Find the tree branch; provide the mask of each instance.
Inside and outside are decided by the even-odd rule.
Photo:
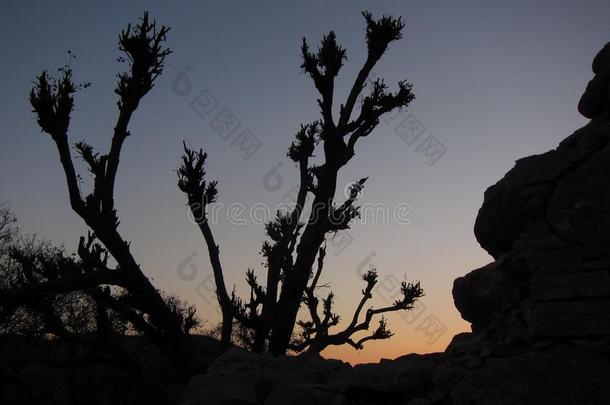
[[[219,253],[219,247],[215,240],[207,218],[206,210],[208,205],[215,202],[218,194],[217,185],[215,181],[207,183],[205,179],[205,162],[208,156],[200,149],[196,151],[187,147],[183,141],[184,153],[182,157],[182,163],[178,170],[178,187],[186,194],[189,207],[206,243],[215,281],[217,298],[223,315],[223,327],[221,333],[221,338],[223,342],[230,344],[233,318],[236,312],[234,300],[229,296],[224,279],[224,275]]]
[[[119,49],[125,53],[129,61],[130,73],[119,73],[119,80],[115,92],[119,97],[119,115],[115,129],[109,154],[98,159],[92,152],[92,148],[83,142],[76,147],[95,174],[94,192],[87,198],[87,205],[81,198],[76,175],[69,150],[67,133],[74,104],[72,94],[81,88],[88,87],[89,83],[77,86],[71,81],[71,70],[66,67],[60,70],[63,76],[51,84],[45,71],[39,76],[30,94],[30,101],[42,131],[49,133],[56,143],[66,178],[72,208],[88,225],[118,263],[123,285],[134,295],[137,295],[143,307],[156,325],[170,335],[181,335],[180,326],[156,289],[142,272],[129,249],[129,245],[117,231],[118,222],[113,202],[114,184],[122,143],[128,134],[127,128],[131,115],[136,109],[141,98],[152,88],[157,77],[162,72],[164,59],[171,51],[162,47],[168,28],[164,27],[157,31],[154,21],[150,23],[146,12],[140,23],[133,30],[130,25],[119,36]],[[80,284],[76,283],[74,288],[79,288]],[[106,171],[101,170],[105,165]]]
[[[111,212],[114,208],[113,196],[115,179],[119,163],[119,158],[124,140],[129,134],[128,125],[133,113],[137,108],[141,99],[151,90],[157,77],[162,73],[165,59],[172,51],[162,46],[169,28],[163,26],[157,31],[155,21],[150,22],[146,11],[139,24],[132,28],[129,24],[126,30],[122,31],[119,37],[119,49],[125,53],[130,69],[129,73],[119,73],[119,80],[115,92],[119,97],[118,105],[119,109],[119,114],[114,130],[104,180],[104,196],[103,207],[106,212]]]
[[[362,14],[366,22],[367,57],[351,89],[345,104],[340,107],[341,114],[338,127],[343,128],[347,125],[358,97],[365,85],[365,82],[372,69],[384,53],[390,43],[402,38],[402,31],[405,25],[400,16],[396,18],[384,15],[379,20],[375,20],[370,12],[365,11]]]
[[[42,297],[53,295],[62,294],[99,285],[115,285],[125,287],[126,283],[121,273],[116,271],[99,271],[62,278],[46,282],[25,286],[27,287],[0,290],[0,305],[21,305],[36,301]]]

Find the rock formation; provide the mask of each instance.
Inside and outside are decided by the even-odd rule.
[[[484,332],[498,344],[524,340],[531,342],[546,338],[563,339],[608,349],[610,340],[610,183],[610,43],[599,52],[593,62],[594,79],[590,81],[579,105],[580,112],[592,121],[562,141],[557,148],[543,154],[523,158],[496,184],[488,189],[475,224],[475,234],[480,244],[497,260],[456,280],[453,289],[455,304],[464,318],[472,323],[474,332]]]

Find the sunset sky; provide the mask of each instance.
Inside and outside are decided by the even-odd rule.
[[[414,352],[442,351],[455,333],[470,329],[454,307],[450,289],[455,278],[492,261],[476,242],[472,228],[486,188],[500,179],[519,157],[547,151],[587,121],[575,111],[578,100],[591,76],[591,58],[610,38],[609,1],[354,1],[333,2],[321,1],[299,2],[160,2],[53,2],[5,1],[2,8],[0,46],[3,51],[0,156],[0,202],[8,202],[19,218],[23,233],[39,235],[72,251],[87,228],[69,208],[66,187],[54,144],[37,126],[26,97],[33,79],[43,68],[52,71],[69,62],[68,49],[77,56],[70,62],[77,81],[90,81],[94,85],[77,95],[70,136],[73,142],[86,139],[102,152],[108,149],[116,115],[115,74],[121,71],[117,42],[118,32],[148,9],[158,23],[172,26],[167,41],[172,51],[164,73],[135,114],[121,158],[116,191],[121,234],[132,243],[133,254],[158,288],[180,295],[196,305],[209,326],[218,321],[210,280],[211,272],[201,234],[189,220],[185,199],[175,184],[182,139],[208,152],[208,178],[219,180],[220,198],[213,230],[219,243],[227,281],[245,295],[244,272],[252,266],[263,276],[259,251],[263,237],[262,219],[281,203],[297,180],[297,171],[285,155],[299,124],[318,119],[317,93],[310,79],[300,71],[300,42],[304,35],[313,47],[332,28],[349,56],[339,76],[335,94],[336,105],[343,101],[365,57],[364,22],[360,10],[403,16],[407,22],[403,40],[393,43],[374,71],[393,87],[401,78],[411,81],[416,98],[409,110],[382,122],[375,132],[358,144],[356,155],[340,176],[337,197],[341,202],[346,184],[369,175],[360,203],[371,210],[346,234],[338,234],[331,243],[322,283],[328,283],[337,297],[337,312],[350,319],[363,287],[359,274],[371,264],[379,270],[380,282],[373,304],[382,305],[395,296],[400,280],[420,280],[427,295],[412,314],[389,315],[389,326],[396,334],[391,340],[369,343],[360,353],[349,347],[332,347],[323,354],[353,362],[368,362]],[[241,123],[226,140],[215,131],[216,116],[229,113]],[[260,142],[260,148],[244,151],[242,137],[246,130]],[[202,100],[214,101],[204,113],[198,105]],[[78,161],[84,185],[88,184],[88,173]],[[438,154],[425,153],[433,141]]]

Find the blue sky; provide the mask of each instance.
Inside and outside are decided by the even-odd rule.
[[[85,139],[104,152],[108,148],[116,114],[115,74],[119,72],[117,37],[120,30],[147,10],[161,23],[172,27],[167,39],[172,51],[164,74],[135,114],[119,168],[116,194],[122,233],[130,240],[137,260],[160,288],[180,294],[198,306],[203,317],[213,322],[216,316],[201,287],[210,271],[199,232],[189,221],[183,197],[177,188],[175,172],[183,139],[208,151],[209,176],[220,181],[220,201],[225,205],[244,204],[244,219],[257,204],[278,205],[297,179],[297,172],[284,155],[299,124],[317,119],[316,90],[300,69],[299,48],[303,35],[314,45],[331,28],[348,52],[348,60],[337,81],[336,100],[343,100],[366,54],[361,9],[403,16],[407,22],[404,39],[392,45],[374,72],[392,85],[402,78],[413,83],[416,99],[407,113],[380,127],[358,145],[357,154],[340,178],[339,191],[350,181],[369,176],[360,202],[388,207],[409,206],[408,223],[361,223],[350,231],[353,241],[342,252],[329,257],[325,279],[336,292],[339,312],[349,316],[361,288],[357,273],[361,263],[369,259],[388,280],[407,278],[420,280],[426,291],[421,318],[410,322],[394,315],[389,324],[397,334],[392,341],[371,344],[362,354],[343,347],[327,354],[355,361],[367,361],[407,352],[442,350],[456,331],[468,329],[453,306],[450,290],[453,279],[491,261],[475,240],[472,228],[485,189],[500,179],[518,158],[548,150],[587,121],[576,112],[577,101],[591,76],[591,58],[610,38],[608,1],[524,1],[502,2],[469,1],[219,2],[53,2],[5,1],[2,8],[0,45],[5,54],[0,84],[4,98],[0,111],[3,129],[0,135],[0,201],[8,201],[18,216],[23,230],[73,249],[86,228],[69,209],[65,185],[54,145],[37,127],[26,98],[32,81],[42,68],[52,70],[68,62],[67,49],[78,56],[71,63],[77,80],[93,82],[93,86],[77,95],[70,136],[73,141]],[[260,269],[262,226],[251,220],[240,226],[222,215],[215,227],[229,281],[243,290],[243,274],[250,265]],[[263,145],[246,161],[234,138],[222,139],[211,126],[215,116],[225,108],[242,122],[238,132],[248,129]],[[410,113],[426,130],[411,146],[398,137],[395,128]],[[427,316],[435,316],[448,331],[431,344],[417,324]],[[431,167],[418,144],[431,135],[447,150]],[[218,103],[211,115],[200,117],[189,104],[202,92],[212,96]],[[196,266],[198,275],[190,282],[180,277],[179,267],[187,262]],[[273,169],[283,179],[282,187],[265,187],[265,176]],[[182,72],[190,84],[189,91],[177,84]],[[89,176],[79,163],[85,185]]]

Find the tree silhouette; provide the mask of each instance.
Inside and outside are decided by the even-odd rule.
[[[349,324],[339,332],[331,333],[329,329],[339,324],[340,316],[332,312],[334,295],[331,291],[322,302],[322,317],[318,312],[319,300],[314,293],[322,269],[324,253],[321,247],[318,257],[318,267],[311,283],[306,289],[304,300],[312,319],[308,321],[297,321],[303,332],[290,344],[290,349],[298,352],[304,350],[315,353],[319,353],[330,345],[339,345],[348,344],[359,350],[363,348],[363,344],[370,340],[389,339],[393,334],[387,327],[387,321],[382,314],[402,310],[411,310],[416,300],[424,295],[419,282],[408,283],[404,280],[401,284],[401,291],[402,297],[389,306],[378,308],[368,308],[365,313],[364,319],[360,320],[363,308],[372,297],[372,292],[379,279],[375,268],[362,275],[366,285],[362,292],[362,297]],[[368,331],[372,320],[375,315],[382,315],[377,328],[369,335],[354,340],[353,336],[359,332]]]
[[[93,177],[93,190],[83,198],[70,151],[68,132],[74,104],[73,93],[90,85],[74,83],[71,70],[67,65],[59,70],[59,78],[52,78],[45,70],[38,76],[30,93],[29,99],[41,130],[49,135],[56,145],[65,176],[71,207],[76,214],[81,217],[91,230],[87,238],[81,238],[78,249],[79,261],[62,258],[63,262],[57,265],[54,271],[45,273],[37,270],[35,265],[49,265],[48,260],[35,259],[25,254],[15,255],[24,270],[28,265],[35,275],[26,282],[0,291],[0,304],[3,310],[8,311],[25,304],[40,303],[49,297],[81,290],[87,293],[101,307],[110,308],[132,324],[137,330],[150,336],[164,347],[168,347],[195,326],[194,308],[186,307],[177,297],[165,296],[155,288],[140,268],[130,250],[130,243],[125,240],[118,230],[119,221],[115,207],[114,188],[123,143],[129,135],[129,123],[141,100],[154,86],[155,81],[162,72],[165,58],[171,51],[163,46],[169,29],[164,26],[157,28],[155,21],[149,19],[148,13],[144,13],[138,24],[129,26],[119,34],[119,48],[125,56],[118,59],[127,64],[127,70],[119,74],[116,89],[118,113],[108,154],[100,154],[84,141],[75,143],[76,151],[86,164]],[[111,294],[108,288],[102,286],[115,286],[121,289],[121,295]],[[117,265],[112,268],[107,261],[109,254]]]
[[[207,219],[206,208],[217,200],[217,182],[207,182],[205,178],[206,154],[184,146],[185,151],[178,172],[180,189],[186,194],[188,203],[206,242],[217,288],[217,294],[223,317],[221,340],[229,343],[234,321],[238,322],[241,337],[249,338],[248,346],[255,351],[268,350],[275,354],[283,354],[289,349],[319,352],[329,345],[347,343],[359,349],[368,340],[389,338],[392,334],[387,328],[385,318],[381,318],[379,326],[372,334],[357,341],[352,340],[352,335],[368,329],[373,316],[387,312],[411,309],[415,301],[423,295],[419,283],[402,283],[403,298],[390,307],[367,310],[363,321],[358,319],[377,281],[376,271],[369,272],[363,277],[367,285],[352,320],[345,330],[335,334],[328,333],[330,328],[339,324],[339,316],[332,312],[334,294],[330,293],[323,301],[322,318],[318,313],[318,299],[314,293],[323,268],[326,236],[349,228],[352,221],[360,215],[355,202],[367,178],[360,179],[352,186],[349,197],[339,206],[335,201],[338,172],[355,156],[355,146],[358,140],[372,133],[382,115],[395,109],[407,107],[414,98],[408,81],[399,81],[397,92],[390,92],[382,78],[372,81],[368,95],[361,95],[373,68],[386,51],[389,44],[401,38],[404,24],[401,18],[386,16],[376,19],[368,12],[362,12],[366,25],[367,56],[336,119],[333,115],[334,81],[347,57],[346,51],[337,42],[333,31],[324,36],[316,52],[312,52],[306,40],[301,43],[302,69],[312,80],[320,95],[317,101],[320,108],[321,119],[302,125],[288,151],[288,157],[297,164],[299,171],[299,187],[294,210],[286,212],[278,211],[274,220],[265,225],[268,240],[263,243],[261,251],[266,260],[265,266],[267,271],[265,288],[260,284],[252,268],[247,271],[246,280],[250,290],[249,299],[243,300],[226,289],[219,252]],[[301,336],[292,342],[298,312],[302,302],[307,305],[312,321],[298,321],[302,329]],[[318,165],[309,164],[316,148],[323,150],[324,162]],[[308,194],[313,195],[308,221],[303,220]],[[317,256],[318,260],[317,271],[312,270]],[[353,113],[360,96],[359,111]]]
[[[228,344],[234,339],[256,352],[267,350],[281,356],[289,350],[318,353],[330,345],[349,344],[360,350],[366,341],[392,337],[383,314],[390,312],[411,309],[423,292],[418,283],[402,282],[402,298],[387,307],[364,309],[377,282],[375,269],[362,276],[367,286],[349,324],[337,333],[330,330],[339,326],[340,317],[333,312],[334,293],[329,293],[321,302],[316,295],[326,253],[327,236],[349,228],[352,221],[360,215],[356,200],[367,178],[360,179],[351,186],[348,198],[340,203],[334,201],[339,171],[354,157],[356,141],[373,133],[382,115],[395,109],[407,107],[414,98],[409,82],[399,81],[397,91],[390,92],[382,79],[377,79],[367,84],[368,77],[390,43],[402,38],[403,19],[387,16],[375,20],[369,12],[363,12],[366,24],[367,56],[336,119],[333,114],[334,81],[347,57],[332,31],[324,36],[316,52],[311,51],[306,40],[302,41],[302,69],[312,80],[320,95],[318,102],[321,118],[301,126],[288,150],[288,156],[299,168],[299,187],[295,208],[279,212],[265,227],[266,237],[261,252],[265,259],[266,279],[263,288],[253,268],[247,271],[246,280],[250,290],[248,299],[240,298],[234,288],[229,292],[225,284],[220,252],[207,219],[207,208],[218,199],[217,182],[206,180],[205,166],[207,155],[201,150],[190,149],[185,144],[181,164],[177,171],[179,189],[184,193],[207,246],[215,280],[217,296],[222,313],[221,340]],[[29,98],[41,130],[49,135],[56,145],[65,176],[71,208],[91,229],[86,238],[81,236],[76,256],[68,256],[60,249],[10,248],[11,272],[0,289],[0,328],[18,314],[25,314],[28,321],[37,321],[35,330],[66,337],[91,332],[103,337],[120,331],[125,324],[148,336],[171,356],[180,351],[181,341],[198,323],[194,308],[176,297],[162,293],[154,287],[140,268],[118,229],[119,222],[114,203],[114,187],[123,143],[129,134],[129,123],[141,100],[152,88],[170,51],[164,45],[168,27],[159,27],[145,13],[139,23],[122,31],[119,37],[119,48],[126,57],[118,59],[128,64],[127,71],[119,74],[116,89],[118,114],[108,153],[101,154],[85,141],[75,142],[75,148],[93,176],[93,190],[83,198],[70,151],[68,135],[74,103],[73,94],[90,83],[75,84],[69,65],[59,69],[59,78],[52,78],[45,70],[37,77]],[[66,319],[65,302],[81,303],[83,322],[77,324]],[[1,234],[11,235],[13,216],[3,212]],[[373,318],[380,315],[379,326],[367,336],[356,338],[356,334],[369,330]],[[304,302],[312,320],[297,320],[297,313]],[[324,158],[322,164],[312,164],[310,160],[320,148]],[[367,85],[371,88],[367,95],[362,94]],[[9,238],[2,236],[3,249]],[[295,335],[295,324],[302,329]]]

